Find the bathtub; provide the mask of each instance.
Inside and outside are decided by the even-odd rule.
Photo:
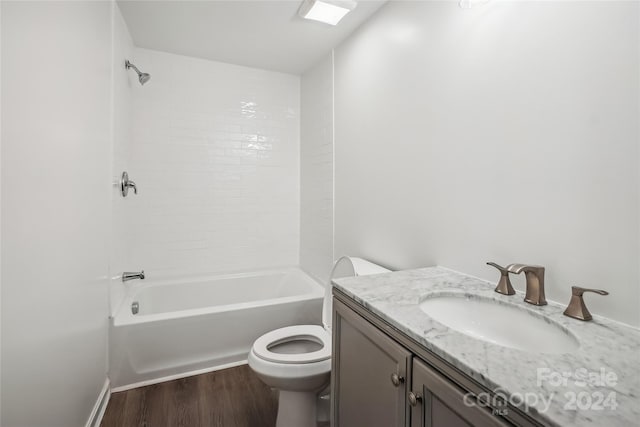
[[[273,329],[296,324],[321,324],[321,316],[324,287],[298,268],[287,268],[277,270],[194,278],[183,280],[145,281],[130,287],[124,301],[110,323],[110,378],[113,392],[246,363],[247,355],[255,339]],[[137,302],[137,315],[131,308]]]

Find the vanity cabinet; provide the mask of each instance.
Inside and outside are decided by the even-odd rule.
[[[410,372],[411,353],[351,310],[338,306],[334,312],[333,330],[332,379],[332,412],[334,418],[331,426],[377,427],[407,427],[407,407],[406,403],[407,381]]]
[[[399,333],[381,320],[379,324],[387,330],[373,324],[334,296],[331,413],[333,427],[501,427],[513,425],[502,418],[494,415],[484,407],[464,404],[465,390],[395,339]]]

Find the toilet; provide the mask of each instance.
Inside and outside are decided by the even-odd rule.
[[[332,309],[332,290],[331,283],[327,283],[325,291],[322,316],[323,326],[313,325],[299,325],[280,328],[264,334],[255,341],[248,356],[248,363],[251,368],[264,383],[271,387],[279,390],[279,403],[276,427],[316,427],[316,417],[318,394],[329,385],[331,366],[331,331]],[[342,257],[336,261],[331,273],[331,279],[382,273],[391,271],[360,258],[352,257]]]

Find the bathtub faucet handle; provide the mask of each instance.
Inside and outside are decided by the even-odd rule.
[[[136,279],[140,279],[141,280],[145,279],[145,274],[143,269],[141,272],[124,272],[122,275],[122,282],[126,282],[130,280]]]
[[[120,191],[122,196],[125,197],[127,196],[129,188],[133,188],[135,194],[137,195],[137,187],[134,181],[130,180],[127,172],[126,171],[122,173],[120,183]]]

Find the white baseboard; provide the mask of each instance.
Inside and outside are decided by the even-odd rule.
[[[190,371],[182,373],[153,379],[139,382],[122,386],[116,387],[111,390],[112,393],[124,391],[136,388],[173,380],[211,372],[225,369],[239,366],[247,364],[247,359],[220,365],[214,367]]]
[[[110,382],[108,378],[107,378],[99,395],[88,420],[85,427],[99,427],[107,407],[110,397],[111,393],[110,386]]]

